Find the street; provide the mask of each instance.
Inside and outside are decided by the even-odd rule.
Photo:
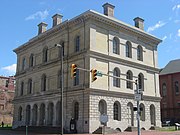
[[[141,135],[180,135],[180,131],[143,131],[142,130]],[[24,130],[24,132],[20,131],[4,130],[0,130],[0,135],[26,135],[26,133]],[[123,133],[113,134],[107,134],[110,135],[137,135],[137,132],[121,132]],[[44,135],[44,134],[28,133],[27,135]],[[59,134],[45,134],[46,135],[61,135]],[[85,135],[90,135],[88,134],[83,134]],[[96,135],[100,135],[98,134],[93,134]],[[67,135],[71,135],[73,134],[69,134]],[[82,134],[78,134],[81,135],[82,135]],[[77,133],[76,135],[78,135]]]

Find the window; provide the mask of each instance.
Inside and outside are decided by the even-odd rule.
[[[115,37],[114,39],[113,37],[113,53],[118,54],[119,54],[119,39]]]
[[[175,83],[175,94],[178,95],[179,93],[179,85],[177,80]]]
[[[31,53],[30,58],[29,63],[30,61],[29,66],[29,67],[33,67],[34,61],[34,55],[32,54]]]
[[[43,50],[43,62],[47,62],[48,60],[48,48],[46,46]]]
[[[80,85],[79,84],[79,69],[77,69],[76,72],[76,77],[74,79],[74,86]]]
[[[42,91],[46,91],[46,75],[44,74],[42,75],[41,84],[41,89]]]
[[[139,45],[138,44],[137,51],[137,60],[143,61],[143,50],[141,46]]]
[[[126,79],[131,80],[133,79],[133,76],[131,71],[129,70],[126,75]],[[126,81],[126,88],[131,89],[133,89],[133,83],[130,81]]]
[[[28,94],[31,94],[32,92],[32,79],[29,79],[28,82]]]
[[[62,51],[63,55],[64,56],[64,41],[63,41],[59,44],[62,46],[57,48],[59,48],[59,56],[61,59],[61,51]],[[63,49],[63,50],[60,50],[62,49]]]
[[[113,77],[113,86],[118,87],[120,87],[120,79],[118,78]],[[113,76],[121,77],[120,76],[120,70],[117,68],[115,68],[113,72]]]
[[[21,82],[20,95],[21,97],[23,95],[24,89],[24,82]]]
[[[132,58],[132,46],[130,42],[128,40],[126,43],[126,57]]]
[[[78,52],[80,49],[80,36],[77,36],[75,39],[75,52]]]
[[[141,103],[140,106],[140,112],[141,110],[140,114],[141,112],[140,119],[140,120],[145,121],[145,108],[144,104]]]
[[[24,58],[23,57],[22,66],[22,70],[25,70],[26,63],[26,59]]]
[[[22,107],[19,107],[18,112],[18,121],[22,121]]]
[[[164,98],[167,94],[167,88],[165,83],[163,83],[162,88],[162,95]]]
[[[78,120],[79,112],[79,104],[80,103],[76,102],[74,104],[74,119],[77,120]]]
[[[116,120],[120,121],[121,119],[121,111],[120,104],[117,100],[114,104],[113,108],[114,116],[114,120]]]
[[[138,83],[139,87],[138,88],[143,91],[144,91],[144,77],[142,73],[141,72],[138,76]]]
[[[57,88],[61,88],[62,79],[61,76],[61,70],[58,71],[57,84]]]

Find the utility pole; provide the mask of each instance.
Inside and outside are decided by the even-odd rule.
[[[64,81],[63,83],[64,80],[63,75],[63,46],[59,44],[55,44],[55,47],[62,48],[60,49],[61,51],[61,93],[60,91],[61,95],[61,135],[63,135],[63,90],[64,84],[63,86]]]

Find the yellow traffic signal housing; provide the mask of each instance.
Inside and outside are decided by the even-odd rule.
[[[96,79],[97,81],[97,76],[96,78],[97,74],[97,70],[96,69],[92,69],[91,72],[92,81],[93,83]]]
[[[75,64],[71,64],[71,78],[75,78],[76,76],[77,69],[77,65]]]

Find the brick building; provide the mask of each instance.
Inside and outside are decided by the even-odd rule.
[[[9,77],[0,76],[0,122],[4,121],[4,124],[12,124],[13,118],[13,107],[12,100],[14,99],[15,85],[15,78],[11,76]]]
[[[148,129],[157,126],[161,126],[160,115],[160,103],[159,80],[159,72],[157,60],[157,47],[161,40],[151,35],[144,31],[144,20],[138,17],[134,19],[134,27],[115,18],[114,13],[115,6],[107,3],[103,5],[104,11],[104,15],[93,10],[89,10],[69,20],[62,22],[62,15],[57,14],[53,16],[52,28],[46,30],[47,24],[43,22],[38,25],[38,35],[31,39],[26,43],[13,50],[17,55],[17,69],[16,76],[17,84],[14,102],[15,107],[14,114],[13,128],[26,125],[35,126],[60,127],[61,121],[60,100],[61,96],[60,91],[61,67],[60,48],[54,47],[57,43],[62,45],[64,58],[63,64],[64,74],[64,95],[63,102],[64,114],[63,118],[64,122],[63,126],[66,131],[70,131],[70,122],[73,117],[76,122],[77,133],[91,133],[98,129],[101,124],[99,120],[100,115],[106,113],[110,120],[105,124],[109,127],[123,131],[129,128],[137,127],[136,112],[133,111],[133,107],[137,105],[134,99],[134,94],[135,84],[109,76],[114,76],[120,77],[126,79],[139,81],[139,88],[142,89],[144,95],[140,105],[143,109],[141,120],[141,128]],[[108,76],[99,77],[95,82],[91,82],[91,73],[80,70],[77,71],[76,78],[72,79],[70,76],[70,67],[74,63],[80,68],[90,70],[94,68],[104,73],[109,74]]]
[[[180,59],[176,60],[170,61],[160,73],[160,91],[162,99],[161,102],[161,120],[164,121],[171,121],[172,124],[176,122],[179,122],[180,124],[180,87],[179,89],[180,81]]]

